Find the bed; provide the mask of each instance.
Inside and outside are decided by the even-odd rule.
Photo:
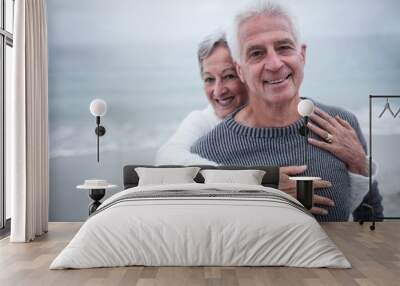
[[[212,169],[253,169],[265,171],[260,185],[229,183],[204,183],[204,179],[199,172],[191,183],[148,185],[138,185],[137,167],[155,167],[129,165],[124,168],[124,190],[105,200],[96,212],[90,216],[73,239],[51,264],[50,269],[108,267],[135,265],[154,266],[277,266],[351,268],[350,264],[342,253],[330,239],[310,213],[294,198],[276,189],[279,178],[279,169],[271,167],[256,166],[251,168],[200,166],[201,170]],[[181,166],[162,166],[157,168],[168,168]]]

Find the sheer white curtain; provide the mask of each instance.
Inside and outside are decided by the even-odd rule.
[[[16,0],[15,4],[14,35],[14,52],[13,93],[9,99],[11,108],[6,115],[7,127],[6,136],[10,136],[10,144],[6,147],[9,155],[6,159],[6,165],[10,168],[6,179],[10,180],[11,194],[11,233],[10,242],[28,242],[47,231],[48,225],[48,190],[49,186],[48,149],[48,65],[46,5],[45,0]]]

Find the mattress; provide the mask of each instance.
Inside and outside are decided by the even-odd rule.
[[[227,184],[194,184],[183,184],[134,187],[116,194],[105,201],[93,215],[89,217],[72,240],[50,265],[50,269],[109,267],[136,265],[153,266],[276,266],[311,267],[350,268],[350,264],[341,252],[327,235],[312,215],[294,198],[276,189],[253,185]]]

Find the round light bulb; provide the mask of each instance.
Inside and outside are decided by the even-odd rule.
[[[106,113],[107,109],[107,105],[105,101],[101,99],[94,99],[90,104],[90,112],[95,116],[104,116]]]
[[[307,99],[303,100],[301,100],[298,105],[298,112],[301,116],[305,117],[306,116],[310,116],[313,112],[314,108],[314,104],[311,100]]]

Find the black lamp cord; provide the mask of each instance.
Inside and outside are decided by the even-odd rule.
[[[308,168],[308,132],[309,134],[307,125],[309,120],[308,116],[305,116],[304,131],[304,139],[305,137],[304,146],[304,163]]]
[[[100,124],[100,116],[96,116],[97,132],[96,131],[97,135],[97,162],[99,162],[99,140]]]

